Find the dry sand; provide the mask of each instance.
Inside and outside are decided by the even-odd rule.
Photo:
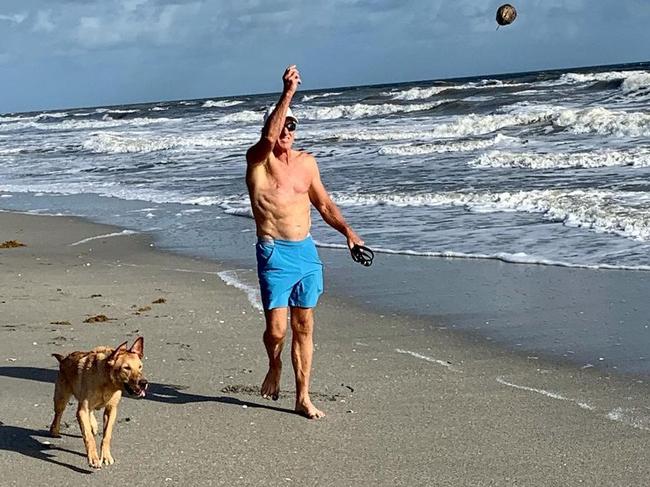
[[[647,384],[637,379],[606,376],[603,372],[511,354],[472,338],[402,316],[373,314],[325,295],[317,311],[316,349],[312,387],[314,402],[328,414],[323,420],[310,421],[292,413],[294,382],[286,346],[282,398],[272,403],[257,396],[267,365],[261,341],[263,319],[241,290],[225,285],[216,274],[220,265],[157,251],[145,235],[118,235],[70,245],[87,238],[122,231],[66,217],[44,217],[0,212],[0,241],[18,240],[27,246],[0,250],[0,485],[193,485],[315,485],[338,486],[367,485],[441,486],[526,485],[645,486],[650,478],[650,407]],[[49,354],[91,349],[94,345],[115,345],[141,334],[145,337],[145,370],[152,385],[146,400],[123,399],[113,439],[115,465],[93,472],[87,466],[72,405],[64,415],[63,439],[48,438],[56,361]],[[108,320],[84,321],[103,314]]]

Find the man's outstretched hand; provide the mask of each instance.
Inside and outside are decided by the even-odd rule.
[[[284,91],[289,94],[293,95],[297,89],[299,84],[301,83],[300,74],[296,66],[297,65],[291,65],[286,68],[283,77]]]

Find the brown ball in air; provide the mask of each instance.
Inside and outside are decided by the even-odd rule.
[[[504,4],[498,8],[496,16],[496,20],[498,24],[502,26],[511,24],[515,20],[517,16],[516,9],[512,5],[508,4]]]

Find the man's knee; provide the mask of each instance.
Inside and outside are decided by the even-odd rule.
[[[266,328],[264,334],[264,340],[267,341],[279,342],[283,340],[286,334],[287,328],[287,318],[286,313],[280,313],[268,312],[266,318]]]
[[[286,325],[284,329],[276,327],[269,327],[264,331],[263,338],[265,342],[269,342],[276,343],[281,342],[284,340],[286,333]]]
[[[304,310],[299,311],[301,312],[293,312],[291,318],[291,322],[292,332],[297,334],[308,335],[312,334],[313,330],[313,316],[310,311]]]

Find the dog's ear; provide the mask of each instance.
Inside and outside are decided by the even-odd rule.
[[[118,353],[122,351],[126,351],[128,342],[126,341],[125,341],[116,348],[111,354],[108,358],[109,361],[114,361]]]
[[[129,351],[129,352],[138,354],[141,360],[142,359],[144,355],[144,341],[143,337],[138,337],[134,342]]]

